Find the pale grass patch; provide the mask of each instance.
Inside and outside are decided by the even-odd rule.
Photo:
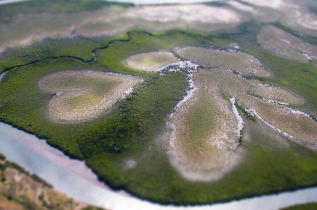
[[[299,105],[304,103],[304,100],[289,91],[283,89],[279,87],[268,85],[264,85],[260,84],[260,85],[253,88],[252,87],[251,93],[262,98],[269,100],[275,101],[281,103],[288,104]]]
[[[256,112],[262,119],[268,123],[284,132],[293,138],[293,140],[298,141],[303,144],[309,146],[313,145],[317,148],[317,124],[314,120],[309,117],[297,112],[294,112],[282,106],[278,106],[271,104],[261,102],[257,102],[255,108],[254,108]]]
[[[164,67],[171,64],[179,62],[178,61],[178,60],[172,53],[165,51],[158,51],[156,52],[152,52],[144,53],[133,55],[127,58],[123,61],[124,64],[130,68],[141,71],[149,71],[147,72],[159,71]]]
[[[46,76],[41,79],[38,84],[40,88],[43,92],[57,94],[48,102],[48,115],[50,120],[55,123],[71,123],[82,122],[96,118],[102,115],[116,103],[116,101],[125,96],[125,92],[142,81],[140,78],[132,76],[85,70],[79,70],[77,71],[73,70],[71,71],[65,71],[53,73]]]
[[[227,8],[216,7],[199,4],[195,4],[193,5],[178,5],[158,6],[154,6],[138,7],[132,12],[137,16],[143,19],[150,21],[156,21],[165,22],[176,21],[195,22],[199,22],[211,24],[239,23],[241,18],[240,18],[239,14],[232,10]]]
[[[188,58],[194,62],[204,65],[209,66],[224,66],[229,70],[235,71],[247,76],[256,76],[267,77],[271,74],[267,71],[266,71],[259,60],[248,54],[236,51],[232,51],[216,50],[198,47],[186,47],[184,48],[176,48],[175,51],[182,57]]]
[[[309,44],[294,36],[286,32],[271,25],[267,25],[263,27],[257,37],[258,43],[264,48],[269,50],[276,55],[290,59],[307,62],[311,57],[317,58],[317,47]]]
[[[238,63],[232,56],[224,56],[230,53],[225,54],[221,51],[217,51],[210,49],[187,47],[175,50],[183,58],[188,59],[198,64],[212,68],[209,70],[202,70],[195,74],[194,81],[199,80],[198,88],[204,89],[209,94],[221,94],[229,98],[234,98],[237,103],[247,111],[248,110],[263,122],[271,128],[288,137],[289,139],[302,144],[310,148],[316,149],[317,141],[317,122],[308,114],[291,108],[289,104],[301,105],[305,102],[302,98],[291,92],[281,88],[265,84],[258,80],[245,78],[242,70],[239,74],[235,73],[243,67],[249,69],[248,65],[253,66],[252,61],[242,65],[240,60]],[[246,55],[240,56],[237,52],[236,56],[242,59],[249,56]],[[224,58],[218,56],[221,52]],[[258,62],[256,66],[262,66]]]
[[[209,94],[203,90],[198,88],[193,97],[184,103],[175,114],[172,118],[171,123],[172,130],[170,155],[172,164],[184,178],[193,181],[212,181],[220,179],[236,165],[241,157],[237,152],[237,136],[236,132],[237,124],[229,102],[218,96]]]

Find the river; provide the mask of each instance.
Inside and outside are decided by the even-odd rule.
[[[51,147],[43,140],[38,139],[36,136],[28,134],[9,125],[0,122],[0,153],[3,153],[8,159],[17,163],[32,173],[36,174],[52,185],[58,190],[74,198],[84,202],[113,210],[123,210],[127,209],[132,210],[150,210],[185,209],[206,210],[223,209],[252,210],[261,207],[261,209],[276,209],[290,205],[315,201],[317,201],[317,188],[312,188],[304,189],[293,192],[289,192],[273,195],[269,195],[251,198],[221,204],[190,207],[163,206],[139,199],[121,191],[114,191],[98,181],[95,175],[85,165],[82,161],[74,160],[71,159],[58,150]]]

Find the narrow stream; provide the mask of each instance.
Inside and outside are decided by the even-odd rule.
[[[2,72],[4,73],[0,73],[0,81],[1,81],[3,77],[4,77],[7,72]]]

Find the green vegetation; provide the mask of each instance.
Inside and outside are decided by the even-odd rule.
[[[1,161],[5,161],[6,159],[6,157],[2,154],[0,152],[0,159]]]
[[[3,172],[7,168],[12,168],[28,176],[47,187],[51,188],[52,186],[49,184],[47,182],[36,175],[35,174],[31,174],[23,168],[17,164],[13,162],[8,161],[4,155],[0,153],[0,157],[4,158],[0,160],[4,161],[2,162],[4,163],[0,163],[0,172]],[[1,179],[3,183],[5,180],[4,172],[1,175]]]
[[[97,51],[97,56],[98,58],[95,63],[99,65],[104,65],[112,71],[121,72],[127,72],[131,74],[136,74],[136,71],[131,71],[122,61],[132,55],[141,53],[157,51],[164,50],[173,51],[175,47],[179,47],[191,45],[192,46],[208,46],[213,42],[209,38],[200,36],[196,34],[192,34],[181,31],[174,31],[169,31],[165,33],[161,34],[153,34],[141,31],[136,31],[128,32],[129,37],[128,41],[124,43],[119,41],[112,43],[110,47],[104,50]],[[142,72],[138,72],[139,75],[148,75],[151,73]]]
[[[205,96],[208,94],[203,94],[198,98],[196,103],[193,103],[193,107],[189,107],[187,112],[189,116],[184,119],[188,118],[188,122],[185,124],[191,132],[187,133],[183,131],[184,136],[178,140],[183,141],[187,144],[193,145],[192,152],[196,149],[200,147],[207,147],[204,141],[206,141],[212,133],[213,130],[216,130],[216,126],[213,118],[215,118],[217,114],[216,110],[218,111],[216,106],[212,102],[209,97]]]
[[[86,207],[81,209],[82,210],[103,210],[103,209],[90,206]]]
[[[288,146],[276,142],[277,136],[261,131],[259,124],[251,124],[251,142],[247,141],[240,146],[247,151],[248,151],[240,165],[224,178],[217,182],[206,183],[204,182],[192,182],[184,180],[176,173],[174,168],[170,165],[165,153],[160,150],[160,146],[155,142],[149,145],[141,146],[128,153],[118,155],[105,153],[98,155],[94,158],[87,161],[88,165],[98,172],[100,178],[106,181],[116,188],[123,188],[136,195],[158,202],[165,203],[186,204],[209,203],[223,201],[234,198],[238,198],[276,192],[283,190],[293,190],[298,188],[316,184],[317,160],[316,153],[286,140]],[[123,165],[124,159],[132,157],[138,161],[136,168],[127,170]],[[119,163],[119,167],[114,167]]]
[[[44,60],[10,70],[0,83],[0,121],[8,123],[46,140],[51,145],[60,149],[73,157],[84,159],[89,167],[95,171],[99,178],[114,188],[122,188],[135,195],[161,203],[188,204],[209,203],[287,190],[291,190],[317,184],[316,176],[317,172],[317,156],[315,152],[291,142],[282,137],[278,137],[283,143],[276,142],[276,136],[270,132],[265,132],[257,121],[250,123],[250,128],[246,131],[252,140],[244,142],[241,146],[246,152],[240,165],[221,180],[209,183],[187,181],[180,177],[170,163],[165,151],[167,142],[159,136],[163,131],[166,117],[185,93],[187,86],[186,74],[182,73],[169,73],[163,77],[153,73],[137,72],[123,65],[121,61],[128,56],[139,53],[161,50],[172,50],[177,46],[197,46],[208,47],[212,44],[221,48],[233,41],[239,43],[241,49],[256,56],[276,76],[264,80],[268,82],[274,82],[304,96],[307,100],[307,105],[302,109],[316,110],[317,98],[316,89],[317,69],[312,63],[304,64],[277,57],[257,45],[256,40],[251,40],[258,27],[253,25],[247,34],[240,33],[220,39],[213,36],[208,37],[177,31],[171,31],[158,35],[154,35],[140,31],[134,31],[122,36],[122,39],[114,42],[108,48],[109,40],[104,42],[100,39],[92,39],[86,42],[81,39],[73,39],[74,43],[63,47],[54,47],[50,44],[36,44],[29,48],[17,49],[13,54],[2,61],[2,69],[32,61],[31,57],[20,60],[33,47],[40,49],[45,45],[48,54],[42,57],[42,50],[34,51],[39,53],[38,59]],[[88,69],[115,72],[142,76],[146,81],[123,101],[119,101],[107,115],[94,120],[79,124],[62,125],[53,123],[48,120],[46,114],[46,107],[53,94],[44,94],[38,87],[37,82],[44,76],[50,73],[69,69],[74,70]],[[105,48],[96,51],[97,60],[91,63],[84,61],[92,58],[91,50],[101,46]],[[133,159],[137,163],[135,168],[127,168],[124,161],[128,159]],[[87,43],[81,52],[77,52],[76,43]],[[62,57],[48,58],[62,55],[70,55],[82,58]],[[56,40],[46,40],[52,43]],[[21,55],[15,60],[17,54]],[[97,45],[94,40],[99,40]]]
[[[100,1],[82,0],[43,0],[39,1],[30,1],[22,2],[18,4],[12,4],[4,5],[0,7],[0,21],[6,23],[10,22],[10,18],[18,14],[24,14],[45,13],[50,13],[54,14],[59,13],[76,13],[84,11],[92,11],[97,10],[110,5],[116,4],[127,7],[132,6],[131,4]]]
[[[55,71],[73,69],[87,69],[89,66],[79,61],[73,59],[65,58],[57,60],[47,61],[15,69],[8,72],[3,79],[0,84],[2,90],[0,94],[0,104],[3,104],[0,108],[0,115],[1,121],[13,124],[15,126],[34,134],[38,135],[40,138],[47,139],[49,143],[76,157],[80,157],[80,152],[77,147],[76,141],[72,138],[75,134],[83,125],[67,126],[50,123],[46,115],[46,110],[47,104],[53,95],[43,93],[38,87],[37,83],[42,76]],[[17,113],[24,113],[23,116]]]
[[[71,57],[69,56],[79,57],[88,60],[93,58],[93,56],[90,52],[95,48],[101,46],[100,44],[87,40],[78,37],[71,39],[59,39],[55,40],[51,39],[47,39],[42,42],[36,43],[22,50],[18,48],[14,48],[7,50],[3,53],[0,54],[0,71],[12,66],[21,65],[35,61],[49,58],[53,58],[59,56],[66,56]]]
[[[245,33],[240,34],[231,36],[236,39],[236,42],[240,44],[240,49],[249,53],[253,55],[260,60],[267,70],[271,71],[275,76],[268,78],[261,78],[262,81],[280,86],[287,90],[287,88],[305,98],[306,102],[305,106],[301,108],[306,110],[312,114],[314,109],[316,110],[317,98],[316,90],[317,86],[317,66],[312,62],[306,63],[302,63],[287,59],[276,56],[268,51],[260,47],[257,43],[255,38],[256,36],[251,37],[246,35],[254,34],[258,33],[260,27],[256,27],[251,25],[251,26],[247,28]]]
[[[239,111],[240,110],[246,117],[246,118],[254,122],[256,121],[256,120],[255,116],[252,115],[248,112],[242,107],[237,103],[239,102],[235,102],[235,105]]]
[[[276,23],[273,24],[273,25],[287,32],[288,33],[292,34],[292,35],[297,37],[301,39],[302,39],[302,40],[315,45],[317,44],[317,38],[313,36],[303,35],[305,34],[299,33],[285,26],[278,22]],[[309,9],[314,9],[310,7]]]
[[[129,96],[123,101],[118,104],[118,109],[113,112],[100,122],[97,123],[83,132],[78,138],[79,145],[85,159],[93,157],[107,151],[112,152],[120,152],[128,149],[139,143],[145,144],[144,140],[148,141],[160,133],[164,124],[166,116],[170,113],[185,93],[186,81],[186,77],[184,74],[176,73],[171,73],[161,77],[155,77],[139,87]]]
[[[116,40],[123,40],[127,39],[127,34],[112,36],[111,37],[97,38],[93,39],[81,37],[70,38],[60,39],[46,39],[41,42],[34,43],[34,44],[21,50],[21,48],[11,48],[0,54],[0,73],[15,66],[30,64],[46,60],[58,59],[62,57],[67,58],[71,58],[86,62],[93,61],[94,57],[92,51],[96,49],[107,47],[111,41]]]
[[[122,40],[115,41],[110,47],[100,51],[104,53],[110,51],[110,54],[120,53],[121,57],[110,61],[106,63],[103,57],[98,55],[96,62],[91,63],[87,63],[80,60],[67,57],[63,57],[58,59],[48,59],[10,70],[5,76],[0,84],[1,91],[0,94],[0,117],[1,121],[11,124],[30,133],[35,134],[41,138],[45,139],[52,145],[61,149],[68,154],[74,157],[83,158],[82,153],[78,148],[77,135],[84,128],[96,126],[101,119],[80,124],[60,125],[49,122],[46,113],[46,107],[53,94],[44,94],[38,87],[37,82],[44,76],[50,73],[65,70],[73,70],[90,69],[123,73],[130,73],[136,75],[145,75],[148,80],[157,80],[156,75],[158,75],[135,71],[126,68],[120,68],[122,63],[120,58],[124,59],[124,54],[128,52],[131,54],[139,53],[132,50],[140,49],[147,50],[158,50],[166,46],[173,45],[173,39],[166,39],[167,35],[161,35],[166,41],[161,41],[157,48],[153,47],[153,41],[160,40],[159,37],[153,36],[147,33],[139,32],[128,33],[132,40],[139,40],[131,46],[128,41]],[[197,41],[194,36],[174,31],[176,32],[169,32],[173,35],[174,39],[183,40],[187,43],[191,43],[194,45],[199,45],[201,40]],[[157,92],[163,101],[173,100],[170,95],[164,95],[160,88],[152,91]],[[177,92],[178,96],[174,100],[178,101],[184,93],[186,86],[181,82],[176,90],[184,89],[183,93]],[[172,74],[164,78],[172,81],[171,77],[186,80],[185,75],[181,76],[178,74]],[[168,85],[163,81],[164,92],[171,92],[172,89],[166,89],[170,87],[174,88],[173,84]],[[164,113],[159,112],[160,118],[160,123],[167,114],[166,109]],[[174,105],[169,105],[170,112],[173,109]],[[117,48],[113,45],[123,45]],[[146,89],[146,85],[139,88]],[[19,114],[23,112],[23,116]],[[136,97],[134,93],[133,97]]]
[[[47,110],[50,120],[57,123],[76,123],[91,120],[105,114],[121,97],[124,93],[127,90],[142,82],[141,78],[125,75],[116,75],[98,71],[72,71],[70,70],[47,75],[39,81],[39,87],[43,92],[52,94],[59,93],[63,93],[53,97],[50,101]]]
[[[315,210],[317,207],[317,203],[315,202],[311,202],[313,203],[302,204],[296,205],[289,207],[281,209],[282,210]]]

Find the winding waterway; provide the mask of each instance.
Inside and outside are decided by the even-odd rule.
[[[146,210],[150,209],[157,210],[173,209],[177,210],[182,209],[189,209],[206,210],[223,209],[252,210],[261,207],[261,209],[275,209],[299,203],[303,203],[317,201],[317,188],[312,188],[304,189],[292,192],[281,193],[276,195],[269,195],[229,202],[222,204],[187,207],[163,206],[139,199],[121,191],[114,191],[98,181],[95,175],[85,165],[82,161],[74,160],[71,159],[58,150],[51,147],[43,140],[39,140],[36,136],[28,134],[4,123],[0,123],[0,153],[5,154],[8,159],[17,163],[32,173],[36,174],[52,185],[58,190],[74,198],[84,202],[113,210],[123,210],[127,209],[132,210]]]
[[[7,72],[4,72],[0,74],[0,81],[1,81],[3,77],[4,77]]]

